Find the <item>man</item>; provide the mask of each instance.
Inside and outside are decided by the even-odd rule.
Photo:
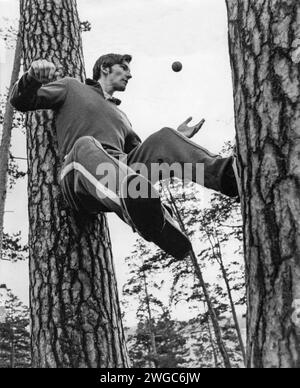
[[[153,134],[143,142],[133,130],[127,116],[119,108],[120,100],[113,97],[114,91],[125,91],[128,82],[132,77],[130,70],[131,55],[107,54],[97,59],[93,71],[93,80],[87,79],[85,84],[68,77],[52,82],[56,70],[55,65],[45,60],[34,61],[29,69],[16,84],[11,94],[10,103],[17,109],[23,112],[40,109],[53,109],[56,113],[56,123],[59,151],[62,162],[61,185],[64,196],[69,205],[78,212],[97,213],[101,211],[114,212],[147,240],[152,241],[167,252],[178,258],[186,257],[191,248],[190,241],[180,230],[167,209],[162,205],[158,193],[152,186],[157,180],[168,178],[170,174],[169,165],[177,164],[171,174],[181,179],[188,179],[232,197],[238,196],[237,185],[232,166],[233,158],[222,158],[211,153],[190,140],[200,129],[204,120],[193,126],[188,126],[191,117],[178,127],[177,131],[170,128],[164,128]],[[199,166],[204,166],[204,177],[201,173]]]

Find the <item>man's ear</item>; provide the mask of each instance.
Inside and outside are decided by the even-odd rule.
[[[102,64],[101,67],[101,72],[106,75],[108,75],[110,72],[109,66],[105,65],[107,64]]]

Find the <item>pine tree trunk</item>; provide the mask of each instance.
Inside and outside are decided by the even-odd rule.
[[[263,1],[251,0],[227,0],[229,24],[229,42],[233,81],[239,165],[243,195],[242,202],[242,211],[244,223],[244,240],[246,267],[248,308],[247,327],[247,367],[268,368],[300,368],[300,170],[299,165],[300,143],[300,66],[300,4],[299,0],[267,0]]]
[[[209,335],[209,339],[212,351],[214,362],[215,369],[216,367],[217,369],[219,365],[217,353],[214,344],[214,342],[210,325],[210,317],[208,316],[207,322],[207,326]]]
[[[230,305],[231,310],[237,336],[243,359],[244,364],[246,367],[246,353],[244,343],[242,337],[235,306],[233,299],[232,292],[226,269],[223,260],[222,252],[219,240],[220,239],[216,238],[217,242],[216,244],[217,246],[218,251],[216,255],[219,263],[223,279],[226,287],[227,293],[229,299]]]
[[[3,235],[5,204],[6,200],[7,186],[7,182],[9,162],[9,153],[11,142],[11,137],[13,122],[13,108],[7,98],[4,115],[2,136],[1,140],[0,151],[0,261],[2,260],[3,242]],[[21,42],[20,31],[19,29],[16,44],[13,68],[11,76],[9,91],[10,91],[17,80],[20,71],[21,61],[21,55],[22,47]]]
[[[144,287],[146,298],[147,309],[148,315],[148,323],[149,333],[151,345],[151,351],[148,353],[151,353],[151,367],[156,368],[158,368],[158,357],[156,345],[155,335],[155,331],[153,326],[153,322],[151,310],[150,301],[148,290],[147,282],[146,279],[146,275],[145,270],[143,273]]]
[[[14,369],[15,367],[15,346],[14,329],[12,325],[11,325],[10,329],[11,343],[10,342],[11,349],[10,366],[10,368]]]
[[[29,214],[30,294],[31,310],[33,367],[82,368],[127,367],[128,359],[121,319],[115,275],[113,265],[110,239],[105,216],[101,215],[92,219],[78,220],[63,202],[58,180],[60,168],[53,115],[52,111],[41,111],[27,114],[27,126]],[[79,19],[75,0],[21,0],[21,13],[24,19],[23,30],[24,70],[28,70],[33,60],[47,59],[55,63],[56,67],[61,67],[64,74],[82,80],[84,76],[84,68]]]

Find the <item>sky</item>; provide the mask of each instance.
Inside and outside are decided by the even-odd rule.
[[[93,64],[100,55],[111,52],[132,54],[133,58],[131,65],[133,78],[129,82],[126,92],[117,95],[122,101],[121,109],[127,114],[135,130],[143,140],[152,133],[165,126],[176,128],[189,116],[193,117],[193,124],[205,118],[205,124],[193,140],[213,152],[219,153],[225,141],[234,140],[234,119],[231,75],[228,51],[226,9],[224,0],[77,0],[80,19],[91,21],[92,31],[83,33],[83,46],[87,77],[91,77]],[[126,279],[128,270],[123,258],[130,254],[136,238],[129,227],[113,215],[109,215],[109,222],[112,241],[115,266],[119,290]],[[13,233],[21,229],[26,242],[28,230],[26,181],[18,183],[8,195],[6,210],[5,223],[6,231]],[[7,283],[24,302],[28,304],[28,272],[27,263],[12,264],[2,261],[0,269],[0,283]],[[7,50],[0,44],[0,88],[2,92],[8,86],[12,63],[13,50]],[[18,0],[0,0],[0,18],[5,17],[16,22],[18,13]],[[18,157],[26,157],[25,136],[14,133],[12,143],[12,154]],[[172,61],[181,61],[183,65],[182,71],[177,73],[171,70]],[[20,161],[20,166],[26,167],[26,162]],[[183,305],[181,314],[186,314]]]

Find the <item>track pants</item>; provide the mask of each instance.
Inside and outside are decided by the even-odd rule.
[[[90,136],[85,136],[78,139],[64,161],[61,172],[61,185],[64,196],[71,207],[78,211],[83,211],[93,214],[101,212],[114,212],[125,221],[120,200],[120,190],[123,179],[129,174],[138,172],[153,184],[162,179],[167,179],[171,176],[199,183],[210,189],[223,192],[223,188],[225,180],[231,196],[237,195],[236,183],[232,168],[232,158],[222,158],[206,150],[171,128],[163,128],[149,137],[127,155],[114,150],[105,150],[97,140]]]

